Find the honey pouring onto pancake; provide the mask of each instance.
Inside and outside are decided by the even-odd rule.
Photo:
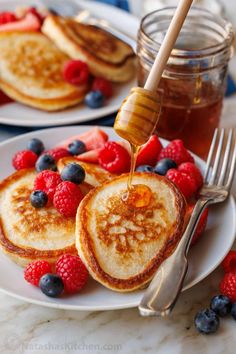
[[[167,62],[173,48],[186,16],[189,10],[193,0],[180,0],[177,8],[153,65],[145,84],[144,88],[138,87],[133,88],[128,96],[123,102],[115,120],[114,127],[117,134],[128,141],[131,146],[131,163],[130,172],[127,185],[127,191],[122,197],[123,201],[134,207],[146,207],[151,199],[151,191],[146,185],[132,185],[133,176],[135,168],[138,153],[141,146],[148,141],[154,130],[158,120],[161,107],[161,94],[158,90],[158,85]]]

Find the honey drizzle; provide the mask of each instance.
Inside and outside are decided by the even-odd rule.
[[[130,143],[131,149],[131,162],[130,171],[128,179],[127,185],[128,193],[132,188],[132,182],[133,176],[135,169],[138,153],[139,151],[141,146],[135,145]]]

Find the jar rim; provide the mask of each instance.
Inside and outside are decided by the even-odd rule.
[[[173,48],[171,55],[173,57],[185,57],[190,54],[195,57],[200,56],[206,56],[214,54],[223,50],[231,45],[233,41],[234,37],[234,33],[232,24],[218,15],[213,14],[212,12],[204,8],[196,7],[198,6],[194,6],[190,8],[190,12],[198,11],[202,12],[203,16],[207,19],[207,15],[212,20],[218,24],[224,30],[226,35],[222,41],[216,44],[204,47],[200,49],[181,49]],[[156,14],[161,14],[169,10],[175,10],[177,6],[171,6],[155,10],[147,14],[141,19],[139,32],[140,30],[141,34],[146,40],[151,41],[159,46],[162,44],[153,39],[145,30],[144,26],[147,19],[152,16]]]

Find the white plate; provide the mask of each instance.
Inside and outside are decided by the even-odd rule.
[[[78,310],[105,310],[127,308],[134,307],[138,305],[144,291],[136,291],[132,293],[121,294],[109,290],[92,280],[88,284],[83,291],[76,295],[72,296],[55,299],[47,297],[38,289],[27,283],[23,278],[23,270],[11,261],[0,251],[0,290],[20,299],[33,303],[51,307]],[[235,228],[236,212],[233,197],[230,197],[226,202],[210,209],[210,214],[207,229],[201,240],[193,247],[189,254],[189,270],[185,281],[184,290],[193,286],[204,278],[215,269],[222,260],[232,245],[235,237]],[[11,159],[14,153],[19,150],[24,149],[28,140],[33,137],[37,137],[43,140],[46,146],[46,149],[54,146],[62,140],[75,134],[84,132],[91,128],[87,126],[76,126],[72,127],[64,127],[41,130],[17,137],[0,144],[1,166],[5,167],[0,169],[0,180],[12,173]],[[108,133],[111,139],[116,140],[117,137],[112,128],[101,128]],[[203,171],[206,164],[201,159],[195,157],[196,162]]]
[[[58,112],[45,112],[17,103],[11,103],[0,106],[0,123],[5,124],[21,126],[38,126],[38,127],[73,124],[74,123],[80,123],[99,118],[115,112],[119,109],[121,103],[128,94],[131,88],[136,85],[136,79],[134,79],[125,84],[114,84],[114,94],[112,98],[108,100],[106,105],[104,107],[97,109],[91,109],[83,104]],[[117,8],[92,1],[82,1],[76,0],[79,4],[97,16],[107,20],[117,28],[130,35],[135,39],[139,24],[139,20],[137,18],[130,14]],[[28,5],[32,6],[34,2],[31,0],[7,0],[3,1],[0,1],[0,11],[8,9],[13,10],[20,5]]]

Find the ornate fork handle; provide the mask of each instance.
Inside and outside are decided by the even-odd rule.
[[[174,306],[182,287],[188,266],[187,255],[192,238],[198,222],[203,212],[210,201],[209,199],[199,199],[195,206],[187,227],[176,249],[172,255],[163,262],[149,286],[139,306],[139,311],[142,316],[152,316],[161,315],[163,316],[169,314]]]

